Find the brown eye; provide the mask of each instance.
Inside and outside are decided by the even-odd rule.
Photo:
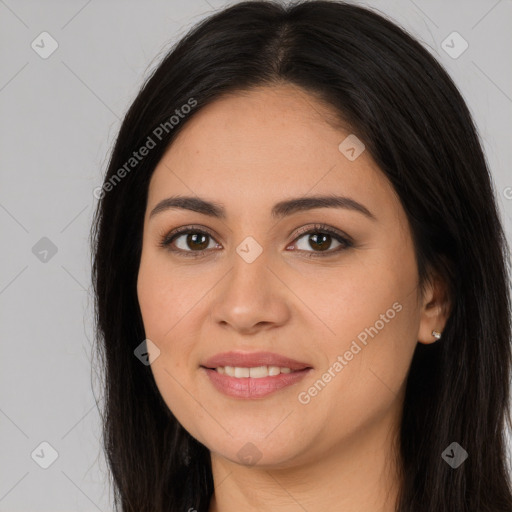
[[[324,255],[320,253],[325,253],[326,256],[352,246],[351,242],[340,235],[336,233],[332,233],[328,230],[315,228],[304,233],[297,238],[295,244],[298,250],[310,253],[309,256]]]
[[[329,249],[333,240],[331,235],[327,234],[318,234],[310,234],[308,242],[310,247],[316,250],[317,249],[320,251],[324,251]]]
[[[208,236],[200,233],[195,233],[191,234],[187,234],[186,239],[185,246],[186,246],[194,250],[203,250],[207,248],[209,244],[208,241]]]
[[[174,253],[186,256],[198,256],[208,250],[219,246],[210,234],[201,230],[188,228],[190,229],[182,229],[177,232],[172,232],[161,239],[160,246]]]
[[[297,236],[292,246],[296,245],[297,251],[305,253],[309,257],[333,255],[354,246],[350,238],[344,236],[333,229],[320,224],[312,227],[307,231],[302,230],[301,234]],[[190,226],[186,226],[177,231],[173,231],[162,238],[159,244],[162,247],[180,256],[201,256],[212,249],[219,249],[223,247],[215,240],[211,234],[200,229],[194,229]]]
[[[182,233],[176,236],[172,240],[176,246],[179,250],[188,251],[202,251],[208,249],[210,244],[211,238],[209,234],[201,232],[188,232],[186,233]]]

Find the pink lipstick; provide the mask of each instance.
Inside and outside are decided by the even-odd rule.
[[[281,355],[268,352],[255,352],[251,353],[235,352],[228,352],[215,355],[204,362],[201,366],[208,376],[210,381],[217,390],[229,396],[239,398],[262,398],[281,389],[292,385],[303,379],[312,369],[311,365]]]

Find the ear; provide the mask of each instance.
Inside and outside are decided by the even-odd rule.
[[[429,281],[425,285],[422,297],[419,328],[417,338],[418,342],[425,344],[430,344],[438,341],[432,334],[433,330],[442,333],[450,314],[452,306],[449,298],[448,287],[444,280],[442,280],[438,274],[434,273]]]

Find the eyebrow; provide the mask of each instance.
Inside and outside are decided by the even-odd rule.
[[[288,199],[277,203],[276,202],[271,211],[272,218],[279,219],[291,215],[297,212],[320,208],[340,208],[355,211],[364,215],[371,220],[376,221],[376,217],[362,204],[348,197],[332,195],[319,195]],[[222,204],[191,196],[172,196],[161,201],[154,207],[149,216],[150,218],[159,213],[171,209],[183,209],[193,211],[201,214],[220,219],[226,219],[226,210]]]

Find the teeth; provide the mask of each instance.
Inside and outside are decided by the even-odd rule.
[[[248,369],[249,376],[252,378],[259,378],[268,376],[268,370],[266,366],[260,366],[258,367],[253,367]],[[237,376],[236,374],[235,372],[235,376]]]
[[[292,371],[290,368],[274,366],[263,366],[247,368],[245,367],[238,367],[227,366],[223,367],[217,367],[215,370],[219,373],[238,378],[245,378],[249,377],[254,378],[260,378],[270,376],[275,376],[281,373],[291,373]]]
[[[269,366],[268,368],[268,372],[269,376],[273,376],[277,375],[282,372],[281,371],[280,367],[274,366]]]
[[[234,367],[234,376],[238,378],[247,377],[251,376],[250,375],[250,368]]]

